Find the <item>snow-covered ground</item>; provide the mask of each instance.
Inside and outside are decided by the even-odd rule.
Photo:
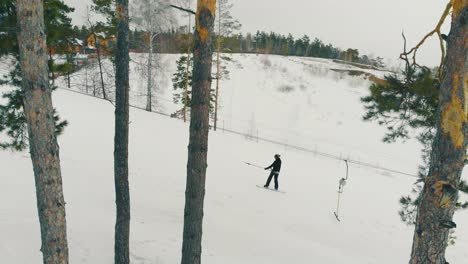
[[[387,144],[380,142],[386,130],[374,124],[361,122],[364,109],[359,98],[367,94],[371,83],[362,76],[351,77],[347,73],[334,70],[351,70],[369,73],[381,78],[389,72],[364,69],[326,59],[277,56],[278,55],[261,55],[233,54],[234,62],[226,65],[230,73],[229,79],[222,80],[220,86],[220,111],[218,117],[218,127],[248,134],[254,139],[259,137],[359,161],[372,163],[379,166],[392,168],[412,174],[416,173],[420,158],[420,145],[415,141],[408,141],[404,143]],[[158,68],[156,72],[154,106],[156,110],[167,114],[171,114],[183,107],[173,103],[172,76],[176,70],[176,61],[180,55],[170,54],[157,54]],[[131,54],[130,96],[131,104],[142,108],[146,107],[146,70],[144,65],[147,54]],[[86,79],[88,84],[88,94],[92,91],[93,78],[99,95],[100,79],[97,65],[88,69],[79,71],[71,77],[71,88],[85,92]],[[114,87],[113,67],[109,60],[104,60],[105,87]],[[66,87],[66,77],[58,81],[61,86]],[[108,93],[113,96],[112,88]]]
[[[398,217],[398,198],[410,192],[414,178],[351,165],[349,179],[342,196],[340,215],[342,222],[337,222],[333,214],[336,207],[338,180],[345,175],[345,163],[277,145],[249,140],[245,137],[220,131],[210,132],[203,243],[203,263],[212,264],[264,263],[383,264],[406,263],[410,253],[413,228],[403,224]],[[256,127],[260,136],[300,146],[312,148],[413,173],[419,162],[419,145],[413,140],[400,144],[387,145],[380,142],[384,130],[375,124],[363,123],[360,119],[364,111],[358,99],[367,92],[368,81],[328,70],[337,67],[351,67],[324,60],[275,56],[235,55],[240,67],[231,65],[231,79],[222,82],[222,118],[225,128],[246,132]],[[67,217],[71,263],[112,263],[115,213],[113,174],[113,143],[114,109],[109,102],[59,89],[54,94],[54,103],[60,114],[71,123],[59,140]],[[180,261],[187,154],[188,125],[178,120],[132,108],[130,115],[130,175],[132,212],[131,243],[132,263],[176,263]],[[34,179],[28,153],[0,152],[1,181],[0,190],[0,241],[0,263],[41,263],[40,235],[35,198]],[[457,244],[448,248],[448,262],[464,263],[468,256],[468,228],[464,225],[468,220],[468,212],[456,213],[455,221],[460,225],[456,230]],[[274,153],[280,153],[284,162],[279,185],[286,193],[277,193],[257,188],[266,181],[267,171],[243,164],[247,161],[265,166],[272,162]],[[132,91],[135,96],[144,88],[144,81],[132,72]],[[171,97],[170,76],[175,65],[168,63],[164,93],[160,96]],[[175,108],[169,100],[159,107],[168,113]],[[133,104],[144,104],[144,97],[133,96]],[[164,55],[167,62],[175,61],[176,55]]]

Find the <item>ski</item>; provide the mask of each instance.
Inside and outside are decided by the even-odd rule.
[[[258,185],[256,185],[257,187],[263,189],[271,191],[285,194],[286,192],[281,190],[277,190],[262,186]]]

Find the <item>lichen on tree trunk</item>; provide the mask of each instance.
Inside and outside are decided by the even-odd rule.
[[[18,39],[20,55],[20,62],[22,73],[22,87],[24,94],[24,100],[23,104],[28,126],[30,152],[35,177],[37,204],[41,233],[43,263],[52,264],[68,264],[68,249],[66,229],[65,204],[63,193],[59,153],[59,148],[55,133],[55,125],[51,94],[51,90],[49,84],[43,11],[43,0],[17,0],[18,32]]]
[[[193,77],[189,142],[188,151],[187,176],[185,199],[184,223],[182,253],[181,264],[197,264],[201,263],[201,244],[202,236],[203,210],[207,161],[209,122],[209,114],[212,60],[212,35],[214,23],[216,4],[216,0],[198,0],[196,16],[196,27],[194,49],[194,56]]]
[[[452,0],[453,7],[451,31],[448,37],[447,54],[445,61],[444,70],[440,93],[437,133],[432,150],[430,167],[428,175],[425,179],[425,183],[418,211],[411,255],[410,264],[446,264],[445,251],[448,243],[449,231],[446,223],[452,220],[457,199],[457,189],[463,169],[468,141],[466,140],[468,129],[467,121],[468,107],[466,102],[468,90],[468,0]]]

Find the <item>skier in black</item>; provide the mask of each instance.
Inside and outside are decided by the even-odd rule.
[[[265,185],[263,186],[267,189],[274,175],[275,185],[275,190],[278,190],[278,178],[281,167],[281,161],[279,153],[274,155],[275,160],[271,165],[265,168],[265,170],[272,169],[267,181]]]

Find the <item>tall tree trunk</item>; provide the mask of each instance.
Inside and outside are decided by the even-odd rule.
[[[458,187],[464,165],[465,151],[468,144],[467,136],[468,128],[467,122],[468,106],[466,102],[468,90],[468,0],[454,0],[451,29],[447,43],[447,56],[445,62],[443,79],[441,85],[437,131],[431,155],[431,162],[428,176],[425,179],[425,183],[416,221],[410,264],[446,264],[445,251],[448,243],[449,229],[453,216],[458,195]]]
[[[128,176],[128,145],[129,123],[129,29],[128,6],[128,0],[116,0],[117,34],[116,65],[116,98],[115,121],[114,154],[114,170],[116,197],[116,206],[117,210],[115,230],[115,264],[125,264],[129,263],[129,244],[130,222],[130,200]]]
[[[28,127],[30,151],[36,183],[36,189],[37,205],[40,223],[43,259],[43,263],[52,264],[63,264],[68,263],[68,250],[66,228],[65,203],[63,194],[61,172],[59,156],[59,148],[56,138],[54,117],[51,94],[48,77],[45,31],[43,12],[43,0],[17,0],[16,4],[18,21],[18,38],[22,76],[22,87],[24,94],[24,106]]]
[[[54,67],[53,69],[54,62],[52,52],[50,49],[49,54],[49,59],[50,65],[49,70],[51,74],[52,84],[55,84],[55,78]]]
[[[96,33],[94,33],[94,37],[96,48],[98,62],[100,73],[101,84],[103,97],[105,99],[107,99],[107,97],[105,89],[103,74],[102,68],[101,57],[100,51],[100,47],[98,47],[97,39],[96,37]]]
[[[150,32],[149,41],[149,51],[148,64],[147,73],[148,77],[147,82],[147,103],[146,110],[150,112],[152,111],[152,74],[153,46],[153,32]]]
[[[187,118],[187,114],[188,94],[188,90],[190,79],[189,81],[190,71],[190,52],[190,48],[188,48],[187,58],[186,69],[186,74],[185,79],[186,79],[184,91],[184,102],[183,115],[183,119],[184,123],[186,122]]]
[[[67,71],[67,82],[69,90],[71,87],[70,77],[70,73],[71,72]]]
[[[198,0],[196,16],[196,25],[194,51],[193,79],[192,92],[190,129],[188,152],[187,175],[186,187],[182,254],[181,264],[199,264],[201,261],[201,250],[203,210],[207,161],[209,122],[210,90],[211,86],[212,48],[212,36],[216,7],[216,0]]]
[[[86,61],[85,68],[85,80],[86,94],[90,94],[88,92],[88,66]]]
[[[93,96],[96,96],[96,85],[94,77],[92,80],[93,80]]]
[[[186,71],[186,79],[184,93],[184,99],[183,118],[185,124],[187,117],[188,91],[189,82],[190,70],[190,56],[192,44],[191,42],[192,40],[190,35],[189,33],[188,36],[187,54]],[[190,34],[191,28],[191,17],[192,16],[188,15],[189,22],[189,26],[188,31]]]
[[[221,39],[221,3],[218,7],[218,26],[217,47],[217,63],[216,82],[215,103],[214,124],[214,130],[215,132],[217,128],[218,110],[218,100],[219,92],[220,72],[220,63]]]

